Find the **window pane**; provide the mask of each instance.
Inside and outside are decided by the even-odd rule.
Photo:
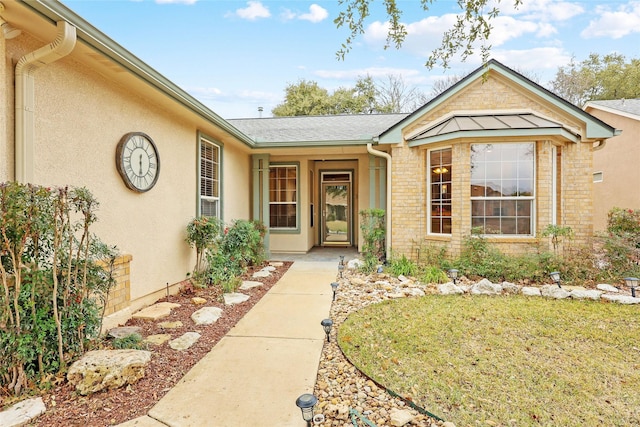
[[[200,144],[200,215],[207,216],[219,217],[220,175],[219,169],[220,155],[220,147],[208,141],[201,139]]]
[[[499,233],[505,235],[532,235],[531,215],[535,193],[535,143],[506,143],[504,144],[471,144],[471,184],[472,209],[471,216],[473,227],[481,227],[485,234]]]
[[[428,223],[430,233],[441,234],[451,234],[451,197],[452,167],[451,162],[452,158],[451,149],[447,149],[433,150],[429,152],[428,157],[429,178],[431,185],[427,188],[430,188],[429,200],[430,205],[427,209],[428,215],[430,219]]]
[[[270,228],[297,228],[297,180],[298,168],[295,166],[271,166],[269,173],[269,191],[270,213]]]

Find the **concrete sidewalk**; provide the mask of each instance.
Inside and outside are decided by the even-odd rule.
[[[256,425],[286,427],[300,427],[305,425],[295,401],[300,394],[313,392],[325,335],[319,322],[329,316],[332,294],[330,283],[336,279],[337,261],[297,261],[270,290],[207,355],[186,374],[182,380],[149,411],[148,415],[123,423],[119,427],[159,427],[163,426],[180,427],[231,427],[245,425]]]

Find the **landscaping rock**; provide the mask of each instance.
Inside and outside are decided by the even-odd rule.
[[[167,302],[161,302],[148,307],[133,314],[133,318],[137,319],[148,320],[157,320],[169,316],[173,308],[180,307],[180,304],[171,303]]]
[[[453,283],[452,282],[448,282],[448,283],[441,284],[437,287],[440,294],[445,295],[462,294],[464,293],[463,289],[462,289]]]
[[[189,348],[198,341],[201,336],[199,333],[193,332],[187,332],[180,337],[170,341],[169,344],[170,347],[175,350],[181,351],[185,350]]]
[[[420,297],[425,296],[425,292],[421,289],[419,288],[415,288],[411,287],[413,288],[407,288],[403,290],[404,294],[411,296]]]
[[[261,271],[254,272],[252,276],[254,278],[265,278],[271,276],[271,274],[269,271],[259,270]]]
[[[248,295],[240,293],[228,293],[224,294],[224,299],[225,305],[232,305],[241,303],[246,301],[250,298]]]
[[[522,295],[527,296],[542,296],[540,288],[536,287],[523,287],[521,290]]]
[[[482,279],[481,281],[475,284],[471,288],[470,293],[476,295],[497,295],[502,293],[502,286],[499,284],[495,284],[487,279]]]
[[[15,404],[6,410],[0,412],[0,426],[5,427],[18,427],[26,425],[32,420],[45,412],[46,408],[41,397],[28,399]]]
[[[269,265],[275,267],[281,267],[285,264],[283,262],[279,261],[273,261],[269,262]]]
[[[604,294],[600,297],[603,299],[621,304],[639,304],[640,302],[640,298],[635,298],[631,296],[623,295],[618,295]]]
[[[150,335],[145,338],[143,342],[153,345],[161,345],[171,339],[171,334],[153,334],[155,335]]]
[[[72,364],[67,375],[67,379],[81,395],[86,395],[106,389],[112,389],[134,383],[144,376],[144,369],[151,359],[151,352],[142,350],[125,349],[121,350],[105,350],[89,351],[79,360]]]
[[[191,314],[191,318],[196,325],[205,325],[214,323],[222,316],[223,312],[222,308],[214,307],[204,307]]]
[[[558,299],[564,299],[570,297],[570,292],[562,288],[560,288],[556,285],[545,285],[541,287],[541,292],[542,296]]]
[[[263,283],[258,281],[243,281],[241,286],[238,288],[241,290],[248,290],[256,287],[260,287],[263,286]]]
[[[504,282],[501,284],[502,288],[503,291],[510,294],[516,294],[520,293],[521,287],[521,286],[515,284],[510,282]]]
[[[356,277],[353,277],[349,279],[350,283],[355,286],[364,286],[368,283],[366,281],[360,278]]]
[[[394,408],[390,410],[390,415],[391,425],[394,426],[401,427],[413,421],[415,417],[413,415],[410,411]]]
[[[123,338],[136,334],[140,334],[142,328],[135,326],[126,326],[122,327],[111,328],[108,332],[108,336],[114,338],[118,339]]]
[[[599,300],[603,292],[598,290],[575,289],[570,292],[570,296],[575,299],[586,299]]]
[[[619,293],[619,289],[611,285],[607,284],[599,284],[595,287],[599,290],[610,293]]]
[[[356,259],[349,260],[347,263],[347,269],[352,270],[356,270],[360,268],[360,267],[364,265],[364,263],[362,260],[355,258]]]
[[[206,299],[199,297],[193,297],[191,300],[194,305],[201,305],[206,303],[207,301]]]

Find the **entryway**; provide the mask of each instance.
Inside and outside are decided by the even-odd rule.
[[[326,171],[321,173],[321,242],[322,246],[352,246],[353,233],[352,226],[352,171]]]

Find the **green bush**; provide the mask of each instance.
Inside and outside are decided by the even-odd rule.
[[[143,343],[143,339],[141,335],[137,333],[133,333],[124,337],[114,339],[111,346],[115,349],[127,349],[146,350],[148,346]]]
[[[392,257],[388,268],[390,273],[396,276],[404,275],[405,276],[416,276],[417,270],[418,272],[418,267],[416,263],[408,259],[404,254],[400,257]]]
[[[187,226],[187,234],[186,241],[190,247],[195,247],[196,251],[196,264],[194,268],[194,277],[198,277],[199,273],[205,269],[204,261],[206,250],[215,250],[220,238],[222,227],[222,223],[218,218],[202,216],[191,220]]]
[[[381,209],[367,209],[360,211],[361,222],[360,227],[362,232],[363,242],[363,252],[365,259],[365,264],[370,265],[374,264],[374,258],[376,263],[385,260],[386,256],[385,237],[386,233],[385,218],[385,211]]]
[[[3,287],[0,298],[0,389],[17,395],[36,379],[64,368],[66,364],[84,352],[90,340],[97,337],[100,329],[102,313],[110,288],[115,282],[112,275],[116,251],[101,242],[90,231],[90,226],[97,220],[95,213],[99,204],[85,188],[50,188],[14,183],[2,183],[0,188],[0,280]]]
[[[264,242],[265,228],[263,224],[257,221],[235,220],[230,227],[225,228],[218,243],[217,251],[207,251],[207,267],[202,276],[204,285],[220,285],[225,292],[231,292],[237,289],[240,283],[239,277],[245,272],[248,266],[262,264],[265,259]]]

